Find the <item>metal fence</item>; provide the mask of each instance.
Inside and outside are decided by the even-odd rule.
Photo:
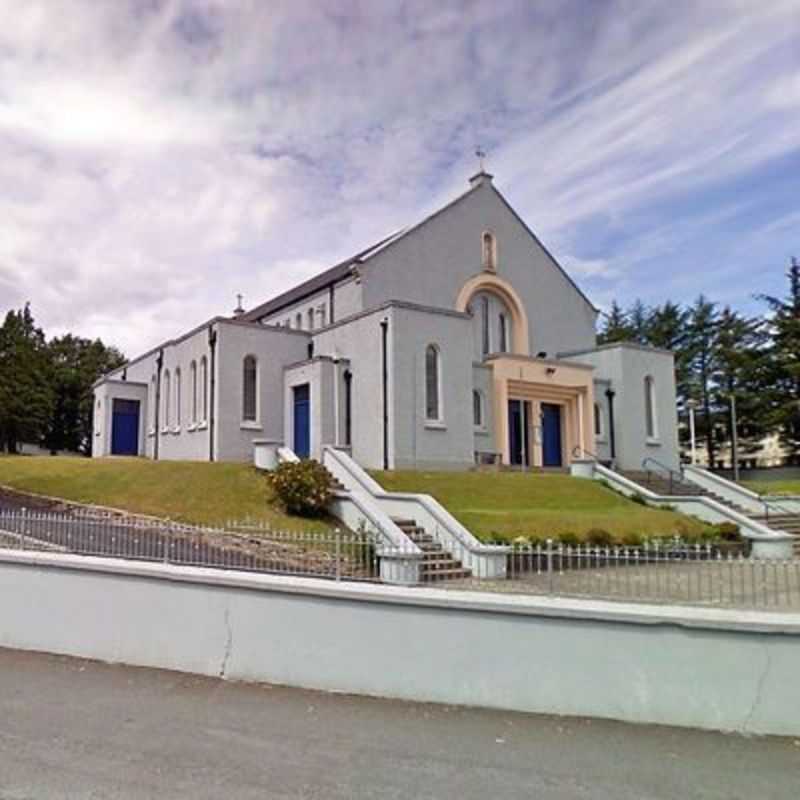
[[[749,557],[744,546],[733,545],[691,544],[677,539],[655,542],[636,547],[604,547],[588,545],[567,546],[554,542],[512,545],[506,561],[506,575],[500,579],[483,576],[475,569],[469,578],[448,582],[448,588],[552,596],[584,597],[633,602],[663,603],[778,610],[800,610],[800,558],[761,560]]]
[[[583,597],[631,602],[664,603],[779,610],[800,610],[800,559],[755,560],[733,546],[695,545],[676,540],[656,542],[638,547],[569,546],[553,542],[510,545],[499,564],[474,558],[474,551],[446,549],[427,534],[417,542],[423,553],[419,572],[421,585],[434,585],[444,588],[548,596]],[[24,511],[0,511],[0,549],[42,550],[214,568],[357,581],[380,581],[380,558],[406,556],[402,550],[378,549],[369,534],[331,529],[310,532],[273,530],[259,520],[234,521],[219,527],[199,527],[141,517],[91,512],[47,513]],[[406,554],[420,557],[416,546]]]
[[[258,523],[246,520],[219,527],[198,527],[147,518],[90,512],[46,513],[23,511],[0,511],[0,549],[39,550],[224,569],[331,578],[337,580],[377,580],[378,568],[374,545],[367,535],[333,529],[318,531],[276,531]]]

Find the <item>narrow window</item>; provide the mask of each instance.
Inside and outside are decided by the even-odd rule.
[[[594,406],[594,432],[596,437],[598,438],[602,437],[603,433],[602,416],[602,412],[601,408],[599,404],[595,403]]]
[[[179,367],[175,371],[175,423],[176,427],[180,427],[181,423],[182,388],[181,383],[181,371]]]
[[[473,390],[473,422],[475,427],[480,428],[484,426],[483,397],[481,392],[477,390]]]
[[[157,422],[157,410],[156,406],[157,398],[156,382],[157,380],[154,374],[151,379],[150,406],[150,415],[151,419],[150,426],[153,431],[155,429]]]
[[[255,356],[246,356],[243,362],[243,406],[242,417],[244,421],[248,421],[255,422],[257,418],[257,362]]]
[[[352,373],[349,369],[344,372],[345,388],[345,446],[352,446]]]
[[[504,353],[508,352],[508,325],[507,318],[505,313],[499,313],[499,352]]]
[[[425,361],[426,412],[426,420],[437,421],[440,419],[440,400],[439,396],[440,384],[440,375],[439,352],[438,348],[434,345],[429,345],[426,350]]]
[[[489,316],[489,299],[485,296],[481,296],[481,316],[482,338],[482,353],[485,358],[490,353],[490,339]]]
[[[645,405],[645,414],[646,436],[650,439],[656,439],[658,434],[655,400],[655,384],[652,376],[647,376],[644,381]]]
[[[315,324],[314,316],[315,316],[313,307],[307,311],[308,326],[308,330],[314,330]]]
[[[295,317],[295,328],[299,330],[303,329],[302,328],[302,315],[299,311]]]
[[[484,270],[495,271],[496,269],[496,249],[494,236],[488,232],[484,232],[482,238],[482,261]]]
[[[163,383],[163,428],[169,428],[171,419],[171,386],[170,373],[167,369],[164,374]]]
[[[327,323],[327,310],[325,304],[321,304],[319,308],[320,327],[325,327]]]
[[[196,424],[198,420],[197,418],[198,408],[198,397],[197,374],[197,366],[196,361],[193,360],[190,364],[191,404],[191,423]]]
[[[206,356],[202,356],[200,364],[200,374],[202,397],[202,421],[205,422],[208,420],[208,364]]]

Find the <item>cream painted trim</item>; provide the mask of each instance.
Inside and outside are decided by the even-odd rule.
[[[521,299],[511,284],[493,273],[482,273],[468,280],[460,290],[456,300],[456,310],[462,313],[466,312],[467,306],[475,293],[482,291],[493,293],[503,300],[511,313],[512,321],[512,353],[526,356],[530,354],[528,317]]]

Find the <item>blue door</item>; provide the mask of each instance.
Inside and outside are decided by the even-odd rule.
[[[112,409],[112,432],[111,451],[112,455],[121,455],[134,456],[138,455],[139,427],[139,414],[140,404],[137,400],[114,399]]]
[[[563,463],[562,456],[561,413],[561,409],[559,405],[543,403],[541,407],[542,419],[542,433],[543,467],[561,467]]]
[[[293,387],[293,449],[296,455],[301,458],[308,458],[310,454],[310,392],[308,384]]]

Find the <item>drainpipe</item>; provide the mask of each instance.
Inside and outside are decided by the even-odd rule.
[[[154,460],[159,460],[160,424],[160,414],[161,380],[163,364],[163,349],[160,349],[156,361],[156,380],[155,403],[154,425],[155,429],[154,434]]]
[[[608,388],[605,393],[608,401],[609,419],[610,454],[613,463],[616,459],[615,419],[614,414],[614,403],[615,393],[613,389]]]
[[[388,406],[388,361],[387,357],[388,343],[388,318],[380,321],[381,334],[382,374],[382,395],[383,409],[382,413],[383,425],[383,470],[389,470],[389,434],[388,425],[389,421]]]
[[[350,369],[346,369],[344,373],[345,389],[345,446],[352,447],[352,373]]]
[[[209,326],[208,333],[208,342],[210,351],[209,400],[209,461],[213,462],[215,459],[214,444],[215,426],[215,391],[216,385],[215,372],[217,333],[213,326]]]

